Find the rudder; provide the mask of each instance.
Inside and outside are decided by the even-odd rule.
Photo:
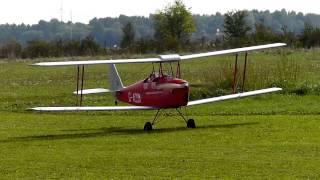
[[[112,91],[119,91],[123,89],[124,88],[123,84],[116,67],[115,64],[109,64],[109,89]]]

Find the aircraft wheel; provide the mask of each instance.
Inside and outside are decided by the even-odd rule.
[[[196,128],[195,122],[194,119],[189,119],[187,122],[187,128]]]
[[[152,129],[152,124],[150,122],[146,122],[144,126],[144,131],[151,131]]]

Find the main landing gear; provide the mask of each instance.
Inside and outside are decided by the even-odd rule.
[[[153,128],[151,122],[146,122],[144,126],[144,131],[151,131]]]
[[[144,130],[147,131],[151,131],[153,129],[153,125],[154,125],[159,122],[160,122],[159,116],[160,118],[161,112],[160,114],[161,109],[159,109],[156,114],[151,124],[151,122],[146,122],[144,126]],[[184,120],[187,125],[187,128],[196,128],[196,125],[194,119],[189,119],[187,120],[185,116],[181,113],[179,109],[176,109],[176,110],[180,116]],[[173,117],[171,115],[165,112],[163,112],[165,116],[169,116]]]
[[[189,119],[187,122],[187,128],[196,128],[195,122],[194,119]]]

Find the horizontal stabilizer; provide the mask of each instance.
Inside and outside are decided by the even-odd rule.
[[[114,92],[109,90],[110,89],[97,88],[95,89],[86,89],[82,90],[82,94],[86,95],[87,94],[96,94],[103,93],[107,93]],[[78,93],[76,92],[78,91],[72,92],[75,94],[80,94],[81,94],[81,90],[79,90]]]
[[[233,99],[241,98],[246,97],[253,96],[270,93],[280,91],[283,89],[279,88],[274,87],[274,88],[263,89],[259,90],[251,91],[242,93],[234,94],[223,96],[216,97],[212,98],[204,99],[193,101],[188,102],[187,106],[192,106],[197,105],[210,103],[222,101]]]
[[[95,106],[97,107],[91,106],[93,107],[40,107],[30,108],[29,110],[39,111],[48,112],[54,112],[73,111],[112,111],[129,110],[152,110],[159,109],[154,107],[148,106]]]

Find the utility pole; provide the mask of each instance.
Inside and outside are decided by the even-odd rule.
[[[70,38],[72,42],[73,39],[73,23],[72,14],[72,10],[70,13],[70,23],[71,21],[70,26]]]
[[[63,20],[63,0],[61,0],[60,9],[60,21],[62,24]]]

